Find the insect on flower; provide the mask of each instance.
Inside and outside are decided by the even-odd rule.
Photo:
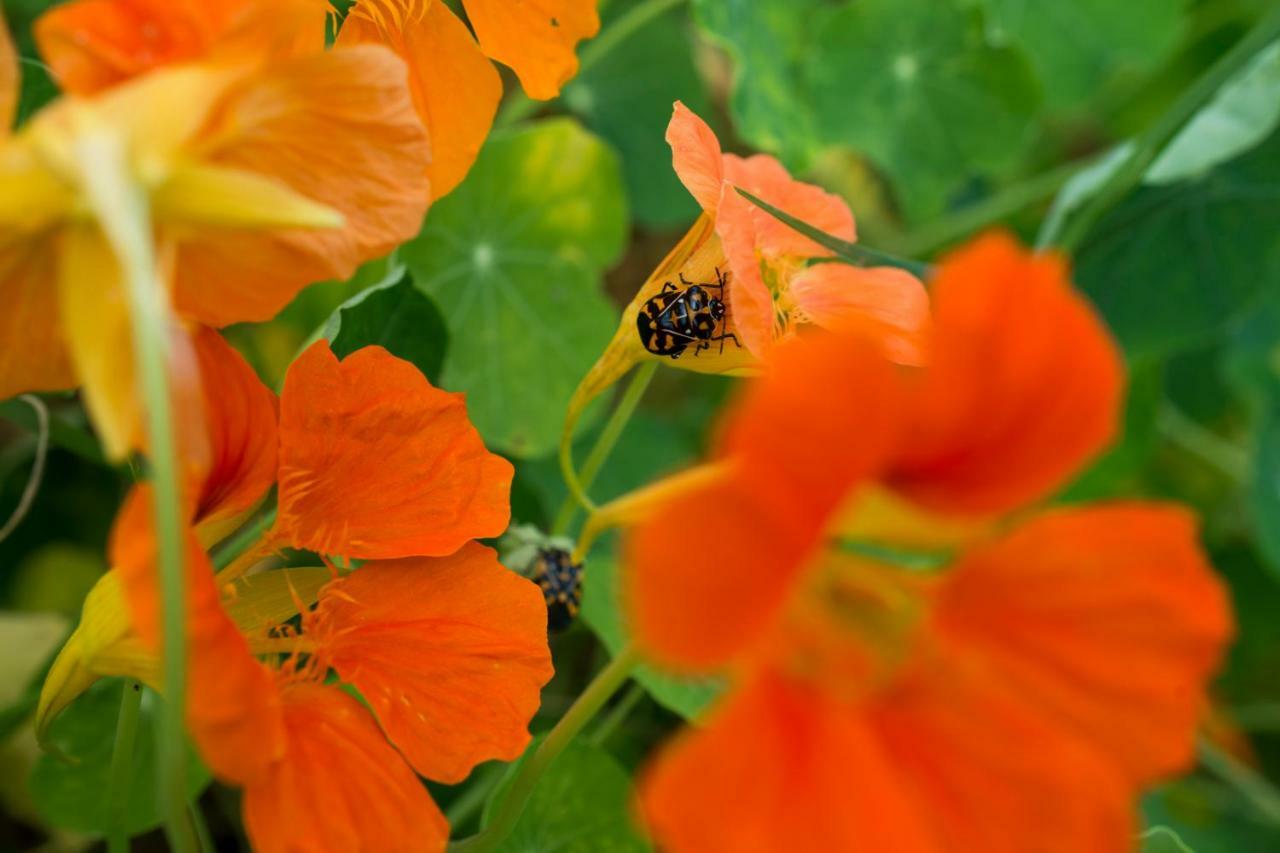
[[[565,630],[577,616],[581,606],[583,591],[583,564],[573,562],[570,551],[563,548],[546,547],[540,548],[530,576],[543,592],[548,610],[548,629],[553,632]]]
[[[681,288],[667,281],[659,294],[648,299],[636,316],[637,329],[642,343],[648,352],[677,359],[693,344],[695,356],[710,347],[711,342],[720,341],[722,351],[725,340],[731,340],[738,346],[737,336],[724,330],[727,321],[724,297],[726,284],[725,275],[716,267],[716,284],[693,284],[680,273]]]

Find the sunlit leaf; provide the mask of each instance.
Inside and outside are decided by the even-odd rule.
[[[1169,0],[1072,0],[1068,2],[1038,2],[1034,0],[983,0],[988,16],[988,30],[993,41],[1010,41],[1022,47],[1035,66],[1048,100],[1055,105],[1069,105],[1090,98],[1119,71],[1148,71],[1174,47],[1183,27],[1183,4]]]
[[[409,274],[403,274],[393,283],[375,286],[354,297],[339,308],[326,326],[324,334],[331,342],[334,353],[340,358],[368,345],[381,346],[396,356],[414,364],[434,383],[439,381],[448,341],[448,334],[443,317],[432,299],[414,286]]]
[[[540,778],[511,834],[495,849],[503,853],[533,853],[537,851],[556,851],[562,853],[628,853],[652,849],[632,822],[632,783],[623,767],[604,750],[578,739],[570,743],[548,767]],[[510,767],[503,782],[499,784],[487,803],[482,825],[488,822],[494,808],[507,793],[511,780],[544,739],[540,737],[534,740],[521,758]]]
[[[708,111],[708,97],[693,61],[690,28],[685,10],[675,7],[639,28],[572,81],[561,94],[564,103],[619,152],[633,215],[642,224],[658,229],[690,223],[698,212],[697,205],[671,169],[671,151],[663,137],[675,101],[680,100],[700,115]],[[607,31],[617,16],[631,8],[629,4],[613,3],[602,9],[602,27]]]
[[[111,787],[109,774],[121,694],[121,679],[102,679],[81,696],[52,723],[50,738],[55,747],[77,762],[69,765],[50,755],[40,756],[29,779],[29,789],[39,814],[51,825],[93,835],[103,834],[111,825],[109,794]],[[146,831],[160,824],[160,813],[156,737],[159,731],[160,700],[154,692],[145,689],[138,724],[128,801],[123,813],[122,828],[132,835]],[[190,750],[187,765],[187,795],[193,799],[209,782],[209,774]]]
[[[1100,221],[1079,252],[1076,279],[1099,306],[1116,334],[1130,354],[1155,353],[1187,346],[1222,329],[1227,322],[1245,313],[1280,274],[1280,135],[1275,135],[1266,143],[1245,156],[1219,166],[1200,179],[1169,186],[1142,188]]]
[[[1032,72],[1018,51],[991,45],[984,36],[978,16],[937,0],[863,0],[814,13],[811,61],[805,65],[820,134],[827,142],[847,144],[867,155],[896,181],[900,203],[916,218],[936,213],[951,192],[973,177],[997,173],[1017,162],[1029,141],[1039,96]]]
[[[1213,100],[1192,119],[1165,149],[1147,172],[1145,179],[1148,183],[1162,184],[1197,175],[1248,150],[1266,139],[1280,123],[1280,41],[1261,52],[1216,94]]]
[[[616,155],[600,140],[569,119],[558,119],[491,136],[466,181],[431,210],[422,234],[404,247],[402,256],[418,284],[439,303],[451,337],[441,385],[468,394],[469,413],[490,446],[517,456],[538,456],[556,447],[568,399],[606,343],[617,312],[601,291],[601,272],[618,258],[627,232],[625,192]]]

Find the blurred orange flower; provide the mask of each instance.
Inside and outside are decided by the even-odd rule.
[[[487,452],[466,416],[463,398],[434,389],[414,367],[373,346],[339,361],[321,340],[290,368],[280,405],[278,445],[274,397],[215,332],[205,330],[197,337],[214,461],[194,502],[188,543],[189,727],[202,756],[218,778],[244,787],[244,818],[256,850],[444,849],[449,827],[414,772],[442,782],[460,782],[479,761],[517,758],[530,740],[527,728],[552,669],[546,634],[546,608],[537,586],[500,566],[493,551],[471,540],[497,535],[507,526],[511,464]],[[120,616],[90,600],[80,627],[54,666],[37,717],[41,728],[91,680],[84,672],[154,678],[160,609],[149,486],[136,487],[118,517],[111,541],[112,570],[103,580],[117,609],[127,604],[129,636],[101,639]],[[239,518],[275,484],[279,489],[279,514],[262,546],[216,575],[202,544],[223,518]],[[368,562],[339,576],[324,567],[246,572],[267,550],[289,546]],[[326,679],[330,672],[359,691],[367,708]]]
[[[658,842],[668,850],[1129,850],[1133,843],[1133,801],[1140,788],[1190,765],[1208,678],[1215,672],[1233,627],[1226,596],[1198,544],[1194,518],[1179,506],[1141,502],[1035,509],[1112,439],[1121,399],[1122,363],[1102,324],[1070,286],[1061,259],[1027,254],[1004,236],[987,236],[945,260],[934,283],[934,327],[925,371],[893,367],[860,333],[834,332],[779,347],[769,372],[739,402],[727,423],[713,476],[682,479],[640,519],[628,540],[627,596],[637,640],[653,660],[680,670],[728,672],[733,686],[701,727],[682,735],[659,755],[643,781],[643,808]],[[671,532],[697,526],[698,547],[673,549]],[[924,549],[929,568],[907,568],[902,557]]]
[[[417,233],[429,199],[421,174],[427,159],[426,141],[410,100],[403,63],[385,47],[360,46],[279,59],[268,64],[187,65],[149,74],[89,98],[62,98],[0,145],[0,283],[11,307],[0,321],[0,398],[24,391],[84,386],[86,402],[110,455],[119,456],[140,444],[125,266],[115,234],[128,218],[140,233],[155,235],[158,291],[153,297],[187,320],[216,326],[269,319],[308,283],[343,277]]]
[[[490,129],[502,94],[501,79],[490,58],[512,67],[531,98],[552,99],[577,71],[576,44],[599,31],[595,0],[545,0],[535,3],[494,0],[466,0],[465,7],[475,35],[442,0],[360,0],[348,11],[337,40],[339,47],[371,43],[392,47],[409,66],[413,102],[431,140],[432,156],[427,171],[434,199],[448,194],[466,175]],[[325,17],[333,12],[327,0],[288,0],[298,25],[291,28],[280,26],[281,0],[76,0],[45,13],[36,29],[41,51],[61,85],[74,92],[93,92],[164,64],[231,55],[265,47],[318,50],[323,45]]]
[[[638,363],[651,358],[698,372],[742,374],[755,372],[777,342],[791,338],[804,323],[830,327],[860,326],[894,361],[917,365],[922,358],[921,341],[929,322],[929,298],[920,280],[896,267],[859,267],[827,261],[834,253],[793,230],[737,193],[738,187],[825,232],[849,242],[855,239],[854,218],[846,202],[814,185],[794,180],[777,160],[764,154],[745,158],[723,153],[711,128],[678,101],[666,133],[676,173],[705,212],[647,280],[624,311],[614,338],[580,385],[570,406],[570,427],[587,403]]]

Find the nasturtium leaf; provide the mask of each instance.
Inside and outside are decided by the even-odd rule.
[[[601,640],[613,655],[618,653],[628,641],[623,604],[620,598],[617,561],[606,544],[593,549],[587,561],[581,618]],[[668,675],[642,663],[637,669],[635,678],[659,704],[686,718],[696,717],[723,692],[723,681],[713,678],[699,678]]]
[[[1141,835],[1142,842],[1141,853],[1197,853],[1191,847],[1184,842],[1179,834],[1173,828],[1163,825],[1148,827]]]
[[[992,45],[985,38],[978,15],[936,0],[862,0],[816,13],[813,60],[805,65],[819,132],[827,142],[848,144],[865,154],[894,179],[902,206],[912,219],[937,214],[950,193],[973,177],[994,174],[1017,164],[1029,140],[1040,97],[1033,74],[1019,51]]]
[[[502,853],[637,853],[652,849],[634,824],[631,781],[625,769],[605,750],[578,739],[569,743],[547,768],[528,799],[524,810],[509,836],[496,849]],[[507,794],[512,778],[544,740],[538,736],[519,760],[513,764],[486,804],[482,825],[487,824],[495,807]]]
[[[982,0],[987,14],[987,30],[992,42],[1010,41],[1022,48],[1035,66],[1048,101],[1055,106],[1072,106],[1091,97],[1117,73],[1127,70],[1139,72],[1151,69],[1175,46],[1183,28],[1185,3],[1175,0],[1074,0],[1070,2],[1044,2],[1040,0]]]
[[[1275,42],[1255,56],[1249,64],[1219,90],[1211,102],[1197,113],[1162,152],[1145,175],[1146,183],[1165,184],[1200,174],[1217,165],[1245,152],[1264,141],[1280,124],[1280,42]]]
[[[464,184],[431,209],[421,235],[403,247],[402,256],[417,283],[440,305],[451,338],[441,385],[468,394],[469,413],[490,447],[521,457],[544,455],[556,447],[569,397],[607,342],[616,321],[616,310],[601,291],[601,272],[618,258],[627,234],[626,197],[617,157],[605,143],[570,119],[557,119],[491,135]]]
[[[49,734],[53,744],[76,763],[70,765],[47,753],[38,759],[29,778],[29,789],[38,812],[52,826],[98,836],[110,829],[110,768],[123,681],[104,678],[83,694],[54,721]],[[129,794],[120,826],[130,834],[143,833],[161,823],[156,745],[161,699],[149,689],[144,689],[138,723]],[[190,749],[187,764],[187,796],[193,800],[208,783],[210,776]]]
[[[355,351],[369,345],[381,346],[397,357],[413,363],[433,383],[438,384],[448,342],[448,334],[443,317],[431,297],[415,287],[410,276],[406,272],[392,283],[374,286],[347,301],[333,315],[324,332],[337,356],[343,358]]]
[[[37,612],[0,612],[0,647],[6,651],[0,658],[0,740],[5,737],[34,712],[44,674],[56,651],[69,632],[70,622],[66,616],[57,613]]]
[[[728,52],[735,64],[731,109],[737,132],[754,147],[778,155],[793,169],[803,168],[820,148],[812,105],[806,94],[803,69],[807,64],[825,61],[815,53],[814,44],[818,34],[814,15],[824,5],[823,0],[695,0],[697,20],[708,35]]]
[[[1153,359],[1131,365],[1121,432],[1101,456],[1095,459],[1085,471],[1062,492],[1060,499],[1070,502],[1104,499],[1134,494],[1138,474],[1157,446],[1157,427],[1160,405],[1163,400],[1162,363]]]
[[[1252,309],[1265,289],[1280,280],[1280,133],[1249,154],[1218,167],[1200,179],[1169,186],[1141,188],[1097,224],[1077,256],[1076,279],[1100,309],[1130,355],[1156,354],[1187,346],[1220,331],[1226,323]]]
[[[671,169],[671,152],[663,136],[675,101],[680,100],[700,115],[707,113],[709,100],[692,57],[692,40],[687,16],[683,8],[673,8],[643,25],[578,76],[562,91],[562,102],[619,152],[634,219],[652,228],[668,228],[690,223],[698,212],[697,205]],[[602,30],[608,31],[613,20],[630,8],[628,4],[612,3],[603,10]]]

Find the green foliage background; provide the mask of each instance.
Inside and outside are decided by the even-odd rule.
[[[1265,0],[606,0],[603,30],[629,28],[605,50],[582,45],[583,70],[557,101],[531,109],[514,96],[466,182],[432,209],[418,238],[344,282],[324,282],[307,290],[271,324],[233,329],[232,336],[272,385],[304,344],[322,334],[342,353],[374,342],[417,364],[442,387],[466,393],[472,416],[490,445],[517,463],[513,505],[517,521],[549,526],[565,498],[553,453],[568,397],[613,331],[618,310],[694,217],[696,208],[671,172],[663,132],[675,98],[709,119],[730,151],[773,153],[799,175],[844,194],[856,214],[862,243],[927,262],[988,224],[1012,229],[1028,242],[1070,220],[1147,130],[1273,6]],[[1085,234],[1075,258],[1076,280],[1111,324],[1132,370],[1124,436],[1062,499],[1144,496],[1189,502],[1203,515],[1205,543],[1233,589],[1241,632],[1215,692],[1222,712],[1252,743],[1242,760],[1209,755],[1196,771],[1151,793],[1144,804],[1146,850],[1246,851],[1280,847],[1280,386],[1280,46],[1272,45],[1209,100],[1135,187]],[[101,685],[54,734],[85,761],[80,776],[37,756],[25,720],[50,649],[45,613],[69,629],[83,594],[99,572],[110,520],[135,472],[104,465],[75,398],[55,395],[49,468],[29,519],[0,547],[0,604],[8,611],[3,654],[16,687],[0,695],[0,848],[73,848],[105,830],[101,802],[92,801],[102,744],[113,729],[118,682]],[[510,850],[646,849],[627,816],[629,779],[655,744],[717,695],[714,682],[683,683],[645,671],[615,709],[558,760],[511,841]],[[602,501],[684,465],[699,455],[732,382],[668,370],[661,373],[592,492]],[[548,729],[627,635],[616,587],[616,543],[607,539],[588,560],[583,619],[553,642],[558,669],[534,728]],[[0,507],[16,505],[34,449],[33,416],[24,403],[0,403]],[[4,7],[24,61],[23,117],[56,93],[37,60],[29,26],[49,0],[6,0]],[[480,768],[465,785],[434,791],[462,833],[475,829],[507,776],[496,766]],[[232,794],[199,778],[200,808],[220,842],[241,843]],[[154,807],[144,797],[129,808],[130,829],[154,827]],[[577,442],[580,459],[600,428],[591,416]]]

